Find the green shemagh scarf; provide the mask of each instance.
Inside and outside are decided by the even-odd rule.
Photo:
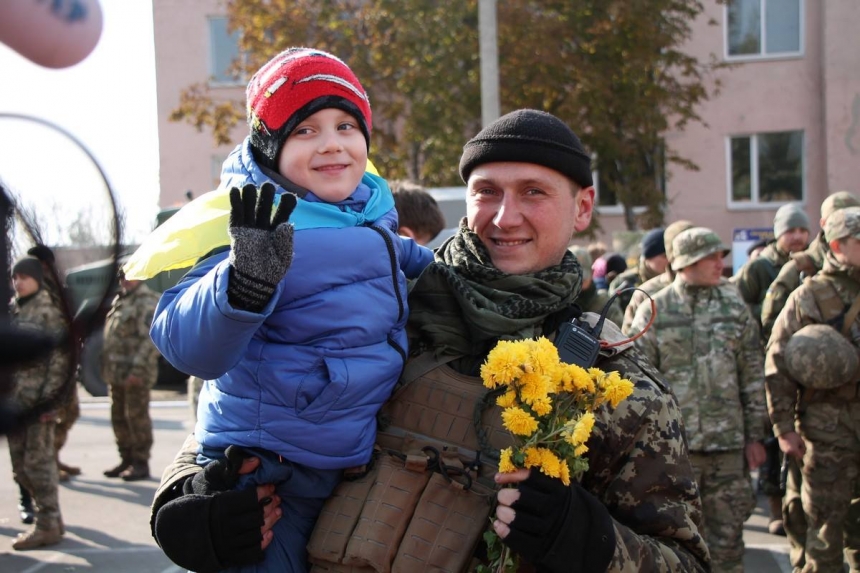
[[[568,250],[560,264],[533,274],[514,275],[506,274],[493,266],[488,251],[476,234],[467,228],[464,219],[457,234],[446,241],[435,253],[435,261],[428,266],[412,286],[409,297],[410,326],[419,332],[421,347],[434,349],[438,356],[482,356],[499,340],[515,340],[538,337],[543,334],[542,327],[547,316],[571,305],[580,292],[582,271],[575,257]]]

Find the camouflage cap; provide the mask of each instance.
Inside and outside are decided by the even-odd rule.
[[[682,232],[695,226],[691,221],[685,220],[680,220],[672,223],[667,226],[664,232],[664,238],[665,250],[668,261],[671,263],[674,258],[673,242],[675,237]]]
[[[730,251],[723,243],[719,236],[712,230],[702,227],[695,227],[679,233],[673,241],[673,247],[674,259],[672,263],[672,270],[677,271],[689,266],[716,252],[722,252],[725,257]]]
[[[851,236],[855,236],[860,238],[860,207],[848,207],[834,212],[826,219],[824,228],[825,238],[829,244],[829,242]]]
[[[834,212],[849,207],[855,207],[860,206],[860,200],[853,194],[847,191],[838,191],[828,196],[822,203],[820,210],[821,219],[825,220]]]
[[[856,350],[845,336],[828,324],[810,324],[800,329],[791,336],[784,349],[784,357],[786,369],[789,375],[801,384],[807,387],[821,389],[832,389],[855,381],[860,363]]]

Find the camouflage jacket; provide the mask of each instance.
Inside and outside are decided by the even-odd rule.
[[[618,290],[634,287],[636,287],[658,276],[646,266],[644,259],[640,258],[637,268],[628,270],[616,277],[609,286],[609,293],[613,294]],[[626,309],[635,291],[632,291],[621,294],[618,298],[621,310]]]
[[[155,309],[158,303],[159,296],[147,287],[145,283],[141,283],[133,291],[126,293],[122,292],[115,297],[107,316],[104,329],[104,344],[102,358],[102,376],[108,384],[123,385],[130,374],[143,380],[150,388],[156,383],[159,352],[150,339],[149,331]]]
[[[828,252],[821,271],[813,277],[805,279],[804,283],[789,295],[785,306],[776,319],[766,352],[765,368],[768,409],[776,436],[795,430],[795,423],[798,404],[798,397],[802,387],[788,375],[785,365],[784,354],[785,346],[793,334],[808,324],[821,324],[825,321],[810,282],[829,283],[835,290],[847,310],[860,293],[860,270],[856,269],[850,270],[835,262]],[[860,348],[860,316],[850,328],[849,336],[855,346]],[[816,390],[817,393],[826,394],[826,390]]]
[[[60,349],[56,349],[47,356],[24,365],[15,372],[15,381],[13,395],[15,402],[24,409],[31,408],[59,389],[70,374],[68,366],[68,353]],[[43,288],[35,294],[23,300],[16,299],[11,308],[12,318],[15,324],[22,328],[30,328],[43,332],[48,332],[60,338],[65,330],[65,320],[58,306],[54,303],[48,290]]]
[[[607,571],[629,573],[703,572],[709,570],[709,553],[701,534],[701,501],[690,463],[679,410],[674,396],[658,372],[629,344],[603,352],[596,366],[607,371],[616,370],[635,383],[634,393],[614,410],[603,408],[596,412],[596,421],[588,446],[589,469],[580,484],[607,507],[614,521],[616,549]],[[172,464],[166,468],[152,506],[151,525],[161,506],[181,495],[183,481],[202,469],[194,463],[197,445],[193,435],[188,438]],[[604,328],[604,335],[621,338],[621,332],[607,324]],[[589,315],[592,323],[597,317]]]
[[[705,452],[733,450],[764,438],[765,418],[764,376],[758,326],[734,287],[726,281],[715,287],[692,287],[678,274],[672,284],[654,295],[658,315],[651,328],[636,341],[637,346],[667,379],[678,399],[684,419],[691,452]],[[640,333],[651,318],[651,306],[643,303],[637,310],[630,332]]]
[[[777,247],[774,241],[764,248],[758,258],[747,262],[733,279],[743,300],[749,305],[757,322],[761,324],[761,317],[762,305],[768,288],[778,274],[780,270],[789,260],[789,255]]]
[[[667,271],[650,279],[638,286],[640,290],[634,291],[626,308],[621,326],[624,333],[628,333],[633,321],[637,309],[643,302],[648,301],[648,295],[652,296],[673,282],[675,274],[670,270]]]
[[[762,327],[762,340],[767,344],[777,317],[786,304],[789,294],[799,287],[804,277],[814,275],[822,268],[824,255],[828,248],[822,232],[820,233],[805,251],[790,254],[790,260],[783,266],[778,275],[769,287],[762,305],[761,319]]]
[[[608,291],[604,290],[598,290],[592,281],[588,288],[581,291],[576,302],[584,312],[592,312],[599,315],[610,298]],[[619,326],[622,318],[621,310],[617,300],[610,306],[607,312],[606,318],[612,321]]]

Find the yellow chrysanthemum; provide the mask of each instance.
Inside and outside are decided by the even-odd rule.
[[[553,376],[559,364],[559,358],[558,351],[554,344],[545,337],[541,337],[536,340],[529,342],[529,349],[530,353],[528,362],[532,367],[534,373]]]
[[[503,408],[508,408],[515,405],[517,402],[517,394],[514,389],[510,388],[506,393],[496,398],[496,404]]]
[[[516,467],[512,461],[512,448],[508,447],[509,448],[502,449],[500,453],[499,471],[502,473],[508,473],[516,471]]]
[[[509,385],[523,374],[523,366],[527,357],[527,351],[523,346],[515,342],[507,341],[500,341],[488,355],[487,359],[481,368],[481,377],[485,386],[491,389],[495,388],[499,385]]]
[[[576,446],[585,443],[591,435],[595,420],[593,413],[589,412],[585,412],[575,424],[571,437],[570,443]]]
[[[537,467],[541,465],[542,461],[542,455],[541,448],[533,447],[529,447],[524,450],[525,458],[524,465],[526,468]]]
[[[566,369],[566,376],[569,376],[570,382],[565,388],[566,391],[571,392],[575,391],[593,393],[595,392],[595,384],[590,372],[577,365],[568,365]]]
[[[621,378],[618,372],[612,372],[604,381],[603,395],[610,402],[613,408],[617,406],[621,401],[629,397],[633,390],[633,384],[630,380]]]
[[[560,478],[563,483],[568,486],[570,485],[570,470],[568,465],[566,461],[562,460],[560,464]]]
[[[552,412],[552,400],[549,396],[545,397],[534,400],[531,406],[532,410],[540,417],[546,416]]]
[[[533,372],[524,374],[519,381],[519,395],[521,400],[525,403],[531,405],[537,400],[545,399],[552,388],[551,380],[546,376]]]
[[[540,468],[542,473],[551,477],[560,478],[561,474],[561,460],[550,450],[546,448],[540,448],[541,452],[541,463]]]
[[[538,429],[538,421],[528,413],[518,407],[508,407],[502,413],[503,425],[507,430],[516,435],[525,436],[530,436]]]
[[[575,455],[579,457],[584,455],[589,449],[585,444],[581,444],[581,445],[575,447],[574,452]]]

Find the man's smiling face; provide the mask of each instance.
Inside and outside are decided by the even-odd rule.
[[[540,165],[514,162],[498,162],[479,165],[472,170],[469,176],[467,194],[467,221],[469,229],[476,233],[488,250],[493,264],[500,270],[509,274],[526,274],[538,272],[560,263],[574,233],[586,229],[590,223],[594,200],[594,187],[582,189],[561,173]]]

